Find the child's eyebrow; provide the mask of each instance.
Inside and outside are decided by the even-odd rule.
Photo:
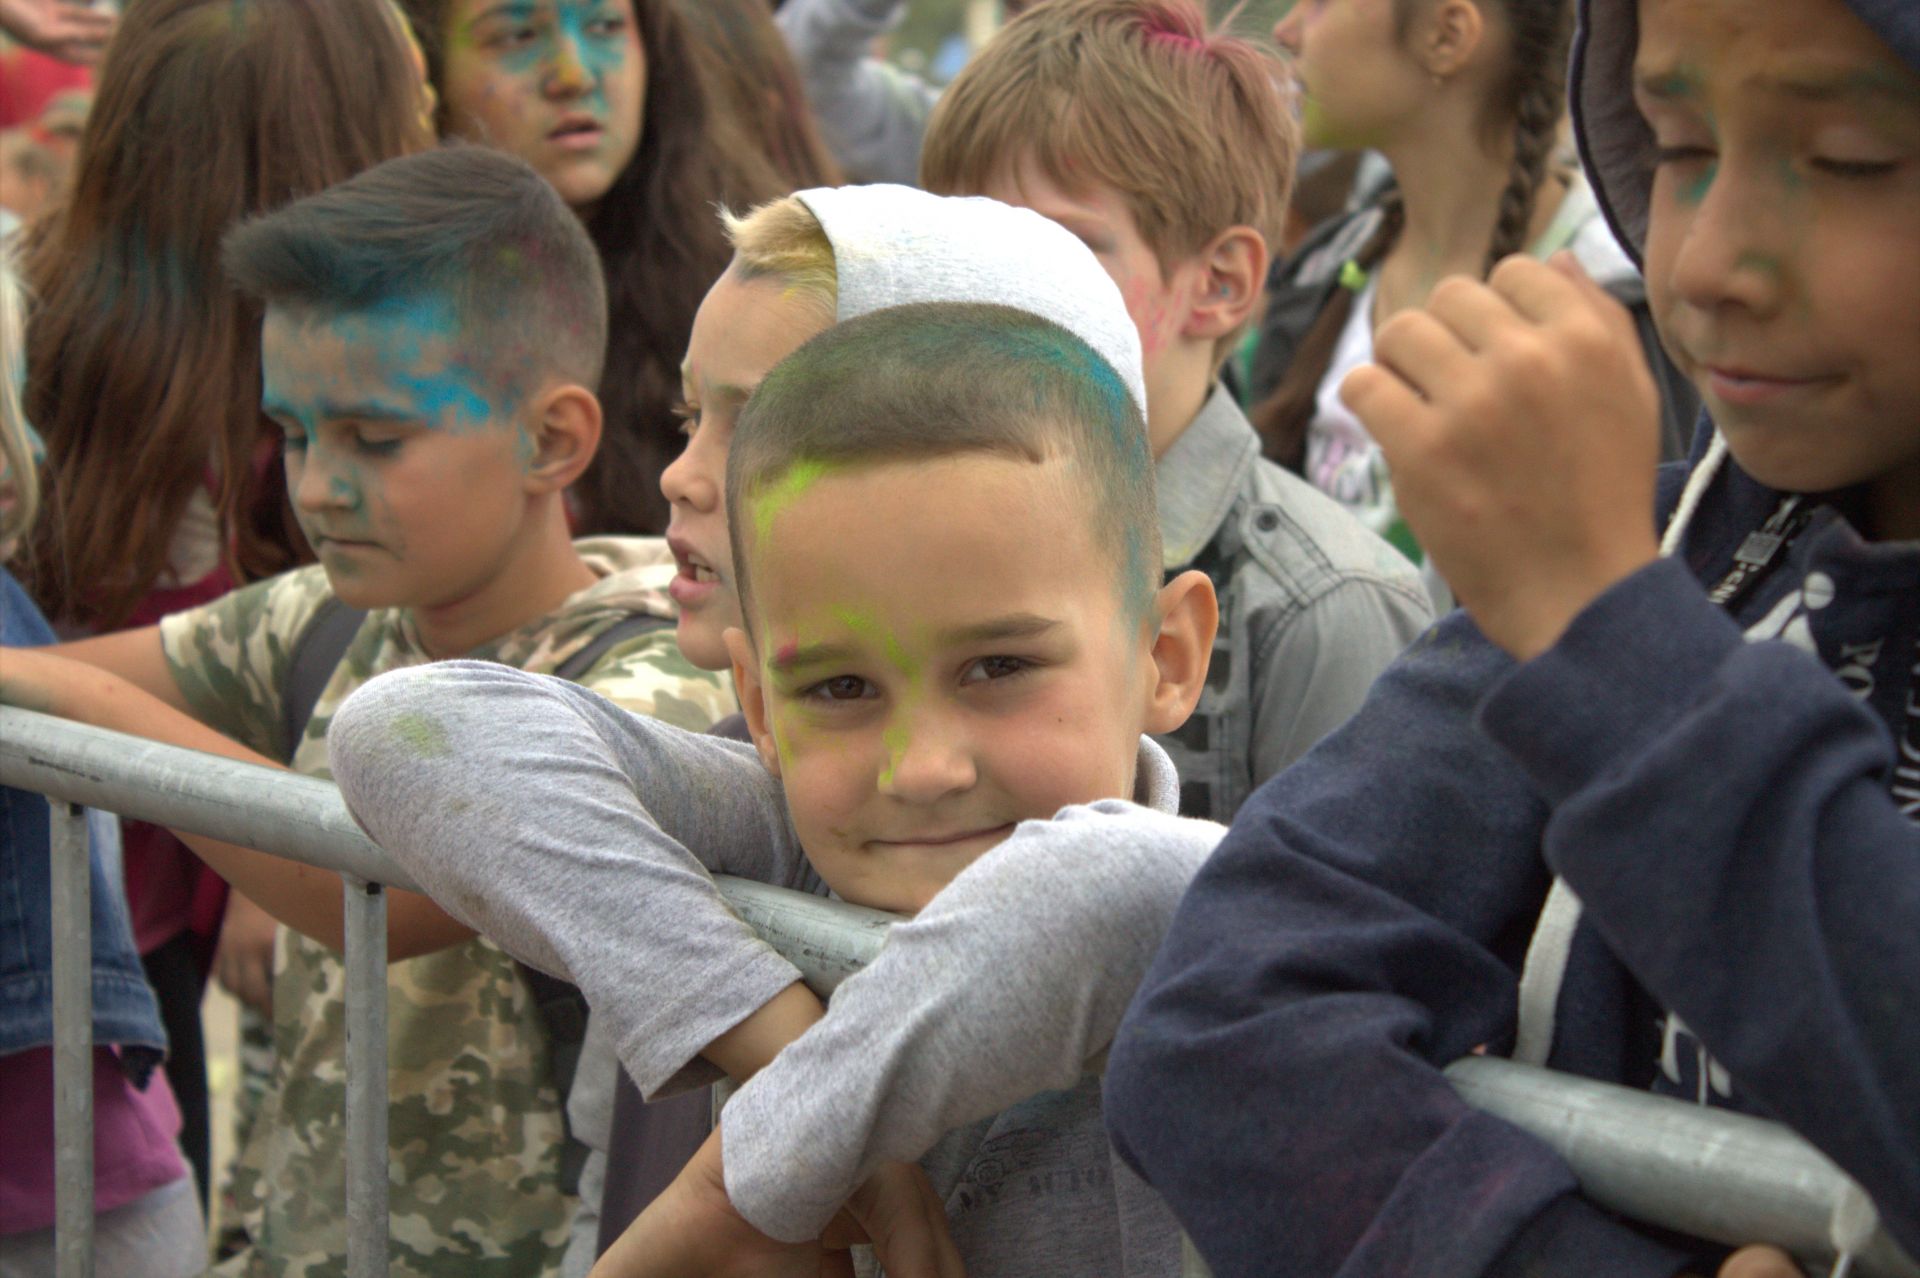
[[[513,18],[524,18],[534,12],[539,6],[533,0],[503,0],[503,2],[483,9],[473,16],[468,23],[469,29],[495,16],[503,16]]]
[[[421,415],[415,410],[376,401],[341,401],[323,400],[317,407],[317,418],[324,421],[349,419],[373,421],[417,422]],[[269,415],[299,419],[304,415],[298,407],[275,398],[267,397],[262,401],[262,411]]]
[[[986,643],[1042,637],[1058,628],[1061,623],[1057,620],[1037,614],[1022,612],[944,631],[937,637],[941,647],[969,646]]]
[[[1684,100],[1698,95],[1700,88],[1700,78],[1695,72],[1676,68],[1636,69],[1634,80],[1634,88],[1637,95],[1659,101]]]
[[[1754,77],[1754,87],[1773,94],[1807,102],[1872,101],[1908,104],[1920,103],[1920,88],[1904,77],[1880,69],[1808,74],[1765,75]]]
[[[803,646],[789,644],[782,646],[768,661],[769,668],[778,673],[789,673],[800,669],[849,660],[855,654],[849,645],[834,643],[819,643]]]

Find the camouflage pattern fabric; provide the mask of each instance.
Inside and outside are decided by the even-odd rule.
[[[396,1278],[517,1278],[555,1272],[565,1246],[575,1204],[557,1186],[563,1128],[542,1019],[514,962],[490,942],[477,940],[392,965],[389,970],[391,1274]],[[235,1194],[254,1245],[215,1271],[250,1278],[345,1278],[344,967],[336,953],[282,928],[275,958],[275,1069],[235,1179]],[[168,664],[198,718],[265,754],[274,753],[289,651],[331,589],[317,566],[265,581],[160,623]],[[537,672],[552,671],[607,627],[636,612],[675,615],[665,588],[675,569],[662,541],[649,538],[593,538],[576,543],[582,557],[602,578],[556,611],[466,655]],[[615,645],[578,681],[630,710],[699,732],[735,708],[729,681],[687,663],[668,628]],[[325,732],[346,695],[378,673],[429,661],[410,615],[400,609],[370,612],[321,696],[294,757],[295,770],[326,778]],[[425,732],[412,748],[429,754],[446,746]]]

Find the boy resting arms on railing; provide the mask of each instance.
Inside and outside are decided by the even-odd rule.
[[[1199,695],[1216,616],[1209,582],[1192,571],[1160,585],[1153,475],[1139,403],[1113,368],[1067,330],[1006,307],[924,304],[877,312],[832,328],[775,368],[738,417],[727,465],[733,558],[747,628],[727,634],[753,746],[698,736],[644,721],[553,681],[466,663],[376,681],[341,711],[331,743],[336,779],[367,830],[455,911],[538,965],[578,981],[647,1095],[709,1080],[712,1060],[747,1082],[695,1164],[600,1264],[602,1274],[820,1273],[817,1240],[849,1193],[886,1158],[919,1157],[959,1115],[984,1120],[940,1142],[923,1162],[939,1200],[914,1190],[867,1206],[870,1221],[944,1207],[960,1257],[975,1276],[1178,1274],[1179,1231],[1161,1203],[1112,1161],[1085,1062],[1113,1025],[1169,907],[1220,828],[1173,816],[1178,786],[1162,752],[1142,736],[1180,723]],[[907,913],[875,964],[840,987],[827,1016],[785,963],[719,905],[708,871],[724,871]],[[1002,1044],[965,1072],[940,1053],[901,1054],[871,1087],[842,1091],[835,1061],[886,1056],[930,1017],[957,1042]],[[937,1234],[882,1256],[895,1277],[958,1272]],[[1100,942],[1115,970],[1090,994],[1059,973],[1110,932],[1133,943]],[[1043,1057],[1030,1052],[1021,1022],[1048,1027]],[[423,756],[406,739],[423,731],[446,747]]]
[[[375,673],[449,656],[476,655],[535,670],[554,670],[639,614],[670,618],[671,559],[660,541],[569,538],[563,493],[591,461],[599,438],[598,380],[605,311],[599,263],[577,220],[530,168],[498,153],[470,147],[398,159],[236,230],[226,243],[226,266],[243,291],[264,301],[263,408],[285,433],[289,492],[322,564],[268,580],[145,629],[78,642],[59,650],[101,669],[43,654],[8,653],[0,696],[16,704],[258,763],[285,761],[285,704],[291,656],[335,599],[364,610],[290,755],[297,771],[326,776],[325,732],[337,704]],[[424,898],[396,891],[389,909],[393,1274],[530,1277],[556,1265],[573,1209],[557,1178],[564,1133],[540,1014],[514,961]],[[275,988],[276,1060],[271,1090],[243,1162],[242,1201],[255,1247],[233,1263],[242,1274],[300,1274],[345,1264],[341,882],[332,873],[203,839],[187,839],[210,864],[285,924]],[[699,730],[729,708],[723,682],[686,664],[666,627],[613,642],[580,675],[582,683],[628,707]],[[430,754],[440,743],[401,724],[411,748]]]

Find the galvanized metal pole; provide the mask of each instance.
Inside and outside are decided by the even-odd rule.
[[[53,946],[55,1161],[55,1249],[57,1278],[92,1278],[94,1271],[93,1225],[94,1205],[93,1022],[90,848],[85,812],[68,801],[51,803],[51,919]]]
[[[387,899],[382,886],[343,874],[345,900],[346,1156],[348,1278],[386,1278],[389,1256],[388,1170],[387,933]]]
[[[1781,1124],[1491,1057],[1468,1057],[1447,1067],[1448,1078],[1469,1105],[1521,1126],[1558,1152],[1573,1169],[1587,1198],[1630,1218],[1731,1246],[1768,1241],[1806,1260],[1829,1264],[1836,1260],[1836,1223],[1868,1213],[1853,1258],[1853,1272],[1871,1278],[1920,1278],[1920,1269],[1877,1224],[1864,1196],[1844,1173],[1803,1139]]]

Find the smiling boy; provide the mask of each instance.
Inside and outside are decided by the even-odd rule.
[[[604,306],[598,261],[578,222],[544,181],[520,161],[480,148],[454,148],[395,160],[236,230],[225,245],[225,266],[244,292],[264,302],[263,408],[285,435],[288,489],[321,564],[259,583],[149,628],[77,642],[51,654],[9,654],[3,695],[68,717],[324,778],[327,725],[346,694],[379,672],[462,654],[569,674],[616,703],[699,730],[731,708],[724,682],[685,663],[666,628],[671,560],[658,541],[569,540],[563,494],[595,453]],[[531,1278],[556,1265],[572,1211],[557,1166],[565,1138],[541,1013],[517,964],[421,896],[393,892],[389,910],[393,1273]],[[237,887],[284,923],[274,984],[276,1066],[237,1187],[254,1246],[227,1267],[248,1276],[340,1273],[345,1253],[343,985],[340,879],[326,872],[199,838],[187,842]],[[305,721],[288,708],[299,652],[327,617],[347,625]],[[407,750],[429,756],[447,748],[431,731],[399,725]]]
[[[1051,977],[1095,933],[1130,936],[1136,965],[1152,947],[1153,924],[1218,835],[1218,826],[1175,818],[1176,778],[1147,733],[1177,725],[1200,692],[1215,619],[1210,585],[1196,572],[1160,586],[1151,469],[1135,397],[1115,370],[1064,328],[1004,307],[935,304],[893,308],[842,323],[801,348],[763,380],[736,425],[727,466],[733,557],[747,626],[727,632],[752,746],[675,732],[517,671],[460,664],[377,681],[342,711],[332,742],[336,774],[356,816],[434,892],[539,965],[577,977],[648,1095],[711,1079],[714,1062],[748,1083],[723,1114],[726,1179],[740,1213],[775,1240],[813,1241],[860,1178],[865,1122],[904,1109],[895,1157],[917,1155],[943,1133],[923,1087],[974,1100],[977,1122],[936,1145],[922,1163],[970,1273],[987,1276],[1179,1272],[1178,1230],[1158,1202],[1112,1161],[1098,1124],[1098,1086],[1080,1080],[1093,1026],[1125,1003],[1124,976],[1087,995]],[[879,962],[841,986],[826,1017],[780,958],[712,904],[717,870],[916,915],[894,929]],[[831,1063],[853,1049],[895,1058],[893,1040],[930,1015],[972,1043],[1002,1032],[1003,1051],[962,1071],[923,1052],[868,1092],[841,1093]],[[401,758],[391,729],[401,722],[427,721],[454,746],[443,759]],[[988,1010],[1010,1007],[1057,1030],[1042,1062]],[[666,1250],[632,1234],[602,1266],[661,1265]],[[516,820],[513,794],[531,785],[548,799],[540,822]],[[849,1127],[850,1144],[787,1140],[796,1111],[810,1133]],[[496,834],[477,871],[472,833],[483,825]],[[670,1241],[710,1247],[714,1232],[694,1227]],[[1048,1084],[1064,1089],[993,1111]],[[804,1173],[782,1150],[809,1149]]]
[[[1710,419],[1689,466],[1655,474],[1657,405],[1627,314],[1570,265],[1510,258],[1484,283],[1456,278],[1380,329],[1376,363],[1350,374],[1341,393],[1390,454],[1405,512],[1466,607],[1392,668],[1348,727],[1257,795],[1197,879],[1114,1046],[1107,1086],[1116,1144],[1170,1200],[1221,1278],[1302,1274],[1551,1275],[1797,1274],[1772,1248],[1737,1255],[1623,1221],[1587,1197],[1564,1161],[1534,1137],[1466,1107],[1439,1069],[1476,1049],[1787,1123],[1859,1183],[1893,1239],[1920,1255],[1920,850],[1913,765],[1920,751],[1920,12],[1909,0],[1585,0],[1574,65],[1574,120],[1597,193],[1623,243],[1641,258],[1661,339],[1701,392]]]

